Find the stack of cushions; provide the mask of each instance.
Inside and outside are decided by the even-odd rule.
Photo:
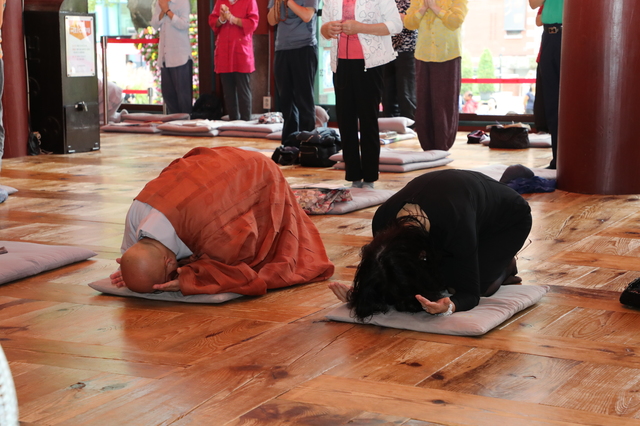
[[[109,277],[89,284],[88,285],[92,288],[103,293],[119,296],[128,297],[134,297],[153,300],[178,302],[189,303],[220,303],[237,298],[241,297],[242,295],[234,293],[204,294],[198,295],[190,295],[184,296],[180,291],[174,292],[140,293],[134,292],[125,287],[118,288],[112,285]]]
[[[163,135],[180,136],[186,136],[209,137],[217,136],[219,132],[218,128],[224,123],[223,121],[201,120],[177,120],[160,124],[156,127],[161,131]]]
[[[178,120],[189,120],[189,114],[184,113],[176,114],[160,114],[138,113],[133,113],[123,112],[119,118],[123,121],[119,123],[110,123],[101,127],[101,131],[114,132],[141,133],[159,133],[158,125],[162,123]]]
[[[420,151],[405,151],[386,149],[382,148],[380,152],[380,159],[379,170],[385,172],[405,172],[422,169],[432,168],[446,165],[454,160],[449,158],[450,152],[440,150]],[[336,169],[344,170],[345,166],[341,152],[330,157],[329,159],[337,162],[333,167]]]
[[[549,286],[519,285],[501,286],[498,291],[490,297],[482,297],[478,306],[468,311],[458,312],[448,316],[434,316],[425,312],[413,313],[398,312],[393,309],[385,314],[376,314],[366,323],[386,327],[440,334],[467,336],[477,336],[482,335],[501,324],[517,313],[538,302],[549,290]],[[356,319],[351,316],[351,312],[345,303],[325,315],[330,320],[343,322],[358,323]]]
[[[69,246],[49,245],[31,243],[7,241],[0,241],[0,247],[4,247],[0,256],[0,285],[5,283],[34,275],[49,270],[87,259],[96,255],[93,251],[82,248]]]
[[[278,123],[262,124],[257,121],[249,121],[238,120],[226,122],[218,126],[219,136],[230,137],[262,138],[266,138],[272,134],[281,132],[283,127],[283,123]]]

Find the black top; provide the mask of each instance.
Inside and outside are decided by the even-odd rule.
[[[430,221],[430,234],[434,248],[442,255],[440,276],[445,280],[446,287],[455,289],[455,294],[450,298],[456,307],[456,311],[468,310],[476,306],[490,283],[485,281],[488,277],[482,277],[479,265],[479,246],[484,250],[492,250],[492,245],[482,244],[483,236],[487,236],[486,240],[496,244],[501,239],[494,236],[509,229],[505,224],[517,221],[522,223],[521,218],[528,216],[528,224],[517,225],[521,227],[531,226],[529,205],[519,194],[510,188],[481,173],[464,170],[444,170],[427,173],[414,179],[382,205],[376,212],[372,224],[374,236],[395,219],[404,205],[409,203],[419,205]],[[484,264],[482,270],[486,273],[487,268]],[[521,240],[516,251],[523,245]],[[503,260],[508,263],[512,258]]]

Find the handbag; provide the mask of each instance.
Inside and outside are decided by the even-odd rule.
[[[488,137],[484,131],[480,130],[477,130],[472,132],[467,135],[468,138],[467,143],[470,144],[479,144],[488,139]]]
[[[301,165],[305,167],[331,167],[337,162],[328,158],[337,153],[341,150],[341,142],[339,134],[335,130],[326,128],[317,128],[309,132],[303,131],[298,134],[297,139],[300,140],[300,155],[299,160]]]
[[[629,306],[640,308],[640,278],[636,278],[638,279],[633,280],[621,294],[620,299],[620,303]]]
[[[529,141],[528,134],[529,130],[525,127],[513,126],[508,127],[492,126],[490,130],[490,137],[489,146],[490,148],[509,149],[524,149],[529,147]]]

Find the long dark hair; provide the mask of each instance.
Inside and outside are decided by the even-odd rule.
[[[391,307],[404,312],[419,312],[423,308],[414,296],[419,294],[433,301],[440,299],[445,289],[438,272],[439,255],[433,250],[429,233],[420,220],[412,216],[405,216],[397,219],[385,229],[377,234],[371,242],[363,247],[361,253],[362,259],[357,269],[351,294],[348,302],[354,316],[364,322],[374,314],[388,312]]]

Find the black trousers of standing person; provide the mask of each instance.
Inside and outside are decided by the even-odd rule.
[[[286,141],[290,134],[299,131],[312,131],[315,127],[315,105],[313,89],[318,63],[317,46],[307,46],[297,49],[275,51],[274,69],[276,85],[279,97],[279,105],[283,115],[284,121],[282,133],[282,142]]]
[[[547,124],[545,111],[544,104],[544,84],[542,80],[541,73],[541,69],[538,65],[536,73],[536,96],[534,102],[534,108],[533,113],[534,117],[535,125],[537,132],[541,132],[548,133],[549,131]]]
[[[243,120],[247,121],[251,120],[252,104],[251,81],[251,73],[229,72],[231,73],[223,73],[219,74],[221,79],[223,90],[225,104],[230,120]]]
[[[413,120],[415,116],[416,102],[416,76],[414,51],[408,51],[404,52],[398,52],[396,59],[383,66],[384,88],[382,98],[383,109],[385,117],[392,117],[397,116],[406,117]]]
[[[542,82],[543,98],[546,122],[552,141],[552,151],[553,157],[549,167],[555,170],[557,158],[559,97],[561,56],[562,33],[562,24],[545,24],[542,39],[540,60],[538,65]]]
[[[366,69],[364,59],[339,59],[336,72],[333,77],[334,88],[336,96],[336,107],[338,126],[340,131],[345,167],[345,180],[355,182],[359,181],[374,182],[378,180],[380,147],[380,141],[378,121],[378,113],[381,100],[383,85],[383,66]],[[358,127],[361,131],[358,139]]]
[[[190,58],[185,64],[177,67],[161,67],[161,90],[163,98],[168,114],[183,113],[192,114],[193,96],[193,85],[192,81],[193,69],[193,62]]]

